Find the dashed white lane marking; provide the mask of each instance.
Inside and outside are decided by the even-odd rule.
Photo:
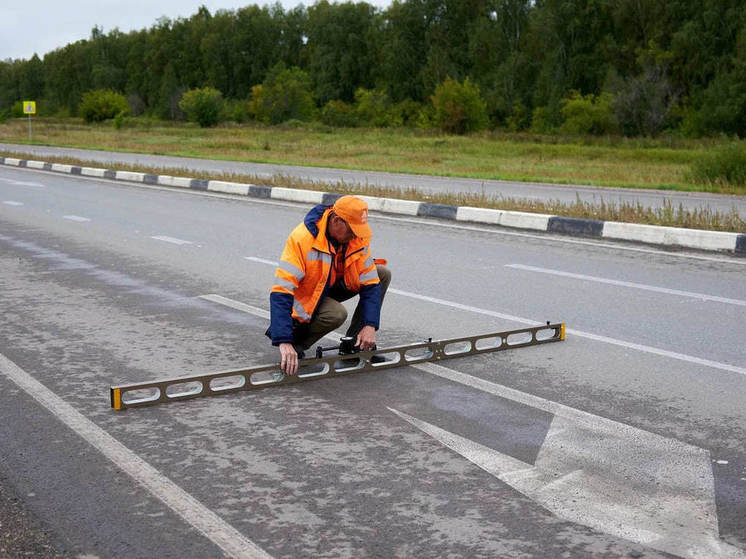
[[[432,375],[541,410],[553,415],[552,424],[533,466],[390,408],[393,412],[475,464],[539,503],[558,516],[622,537],[686,557],[725,557],[742,558],[740,551],[720,541],[714,499],[714,481],[708,451],[530,394],[462,373],[434,363],[409,364],[409,366]],[[267,319],[271,318],[269,311],[215,294],[207,294],[199,298]],[[337,342],[340,334],[323,336]]]
[[[187,245],[194,244],[190,241],[184,240],[172,237],[166,236],[153,236],[150,238],[178,245]]]
[[[256,257],[243,257],[247,260],[256,262],[270,265],[275,266],[277,266],[277,262],[272,261]]]
[[[18,186],[25,186],[41,188],[45,188],[45,185],[40,183],[14,180],[15,179],[0,178],[0,181],[13,185]]]
[[[25,205],[21,202],[14,201],[10,200],[5,200],[7,201],[3,201],[3,205],[4,204],[11,206],[21,206]]]
[[[246,538],[231,525],[102,429],[77,411],[69,404],[0,353],[0,373],[6,376],[62,422],[90,444],[192,526],[223,550],[226,556],[243,559],[266,559],[271,557],[252,541]]]
[[[91,219],[84,217],[73,215],[66,215],[62,218],[69,220],[77,222],[89,222],[92,220]]]
[[[268,320],[270,319],[270,313],[266,310],[215,294],[200,295],[199,298],[229,307],[246,313],[255,315]]]
[[[682,361],[717,369],[746,375],[746,368],[733,365],[726,363],[718,362],[684,354],[644,345],[625,341],[568,328],[565,333],[596,341]],[[543,324],[534,320],[462,304],[438,298],[418,294],[389,287],[388,292],[411,298],[479,314],[511,321],[532,326]],[[264,261],[276,267],[278,262]]]
[[[580,274],[566,272],[521,264],[508,264],[504,267],[534,272],[587,281],[656,292],[678,296],[693,298],[705,301],[711,301],[742,306],[746,306],[746,301],[735,299],[699,293],[666,288],[631,282],[610,279]]]

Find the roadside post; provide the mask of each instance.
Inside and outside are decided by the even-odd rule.
[[[28,114],[28,120],[29,142],[33,141],[32,140],[32,130],[31,115],[36,113],[36,105],[35,101],[23,101],[23,108],[24,114]]]

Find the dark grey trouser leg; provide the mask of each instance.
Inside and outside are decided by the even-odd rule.
[[[356,337],[362,328],[362,309],[359,302],[353,314],[350,326],[347,331],[346,336],[352,337]],[[381,288],[381,305],[383,305],[383,301],[391,279],[391,272],[385,267],[381,265],[376,265]]]

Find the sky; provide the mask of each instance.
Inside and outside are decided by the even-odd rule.
[[[200,5],[204,5],[213,13],[220,9],[234,9],[253,4],[263,5],[275,3],[264,0],[66,0],[35,0],[27,4],[18,0],[0,0],[4,4],[0,8],[0,60],[30,58],[36,53],[42,59],[44,54],[72,42],[90,37],[91,29],[97,25],[106,33],[117,27],[123,32],[150,27],[163,15],[171,19],[190,16],[195,13]],[[316,0],[280,0],[285,9],[294,7],[303,2],[306,6],[314,4]],[[391,0],[365,0],[370,4],[380,7],[387,7]]]

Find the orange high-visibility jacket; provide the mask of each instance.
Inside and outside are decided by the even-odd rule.
[[[317,306],[329,287],[334,256],[333,248],[326,235],[327,223],[332,206],[318,205],[310,211],[303,222],[292,231],[288,238],[275,274],[275,282],[270,293],[271,313],[270,336],[274,345],[286,342],[293,343],[293,319],[302,322],[309,322]],[[356,238],[347,243],[344,265],[344,283],[347,290],[360,293],[360,302],[362,309],[363,325],[379,326],[381,301],[379,279],[375,263],[370,254],[369,239]]]

